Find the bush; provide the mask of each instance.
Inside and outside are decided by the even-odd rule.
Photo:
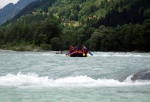
[[[46,51],[51,50],[52,50],[52,49],[51,45],[47,44],[41,44],[40,46],[42,50],[48,50]]]

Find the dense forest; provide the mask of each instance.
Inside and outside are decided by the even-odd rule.
[[[76,46],[77,45],[83,45],[87,46],[90,50],[97,51],[131,51],[150,52],[150,1],[148,0],[38,0],[33,2],[27,6],[19,13],[15,17],[4,24],[0,28],[0,48],[2,49],[21,50],[19,51],[36,49],[39,50],[67,50],[70,45]]]

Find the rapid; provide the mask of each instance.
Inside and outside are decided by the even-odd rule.
[[[131,52],[133,53],[125,52],[92,52],[94,56],[89,56],[84,58],[78,57],[68,57],[64,54],[57,54],[54,52],[26,52],[4,51],[0,51],[0,102],[130,102],[149,102],[150,98],[150,80],[140,81],[132,81],[131,78],[136,72],[147,69],[150,69],[150,53],[137,53]]]

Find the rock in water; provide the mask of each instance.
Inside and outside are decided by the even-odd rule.
[[[142,71],[135,73],[131,79],[132,81],[141,80],[150,80],[150,70],[142,70]]]

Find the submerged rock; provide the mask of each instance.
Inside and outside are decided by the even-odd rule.
[[[141,80],[150,80],[150,70],[142,70],[142,71],[135,73],[131,79],[132,81]]]

